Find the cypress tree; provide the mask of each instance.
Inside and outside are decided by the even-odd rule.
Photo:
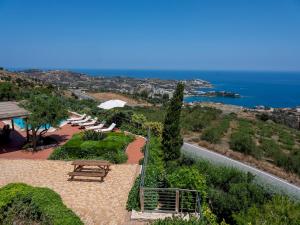
[[[178,83],[176,89],[172,98],[169,103],[164,123],[164,127],[162,135],[162,146],[164,153],[164,157],[166,161],[176,159],[180,157],[180,149],[183,143],[183,139],[181,135],[180,119],[182,106],[183,103],[184,85],[183,83]]]

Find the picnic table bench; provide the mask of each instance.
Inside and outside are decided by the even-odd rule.
[[[74,180],[75,175],[76,176],[93,177],[100,177],[102,182],[104,178],[107,174],[110,169],[111,163],[107,161],[103,160],[74,160],[71,165],[75,166],[73,172],[69,172],[68,174],[70,177],[69,181],[70,180]]]

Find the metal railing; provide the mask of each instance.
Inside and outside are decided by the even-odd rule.
[[[141,210],[144,211],[160,212],[177,213],[184,213],[182,212],[189,213],[200,214],[201,211],[200,196],[199,192],[195,190],[191,190],[174,188],[149,188],[145,187],[140,189]]]
[[[144,211],[174,213],[181,213],[185,212],[189,213],[193,213],[200,216],[201,212],[201,200],[200,193],[196,190],[192,190],[176,188],[161,188],[145,187],[145,180],[148,161],[149,160],[150,142],[151,134],[149,129],[148,131],[146,145],[144,151],[144,159],[142,167],[141,175],[140,188],[140,201],[141,211],[144,212]]]

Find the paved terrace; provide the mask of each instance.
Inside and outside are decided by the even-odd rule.
[[[12,131],[10,135],[11,139],[9,143],[5,145],[1,144],[0,149],[0,158],[13,159],[47,159],[49,155],[53,152],[54,148],[50,148],[35,152],[34,153],[22,150],[21,148],[22,146],[26,141],[26,132],[24,131],[18,131],[14,130],[16,131]],[[68,140],[76,133],[81,132],[78,127],[72,127],[71,125],[67,124],[53,132],[49,133],[49,131],[46,135],[46,136],[50,136],[54,138],[58,141],[59,145],[63,144]],[[4,123],[0,121],[0,127],[2,128],[4,125]]]
[[[42,150],[35,153],[28,152],[20,149],[26,139],[26,132],[12,131],[11,136],[12,141],[7,146],[0,145],[0,187],[13,182],[20,182],[39,187],[47,187],[57,192],[62,198],[64,203],[78,215],[86,225],[136,225],[145,224],[141,222],[130,221],[129,214],[126,209],[126,205],[128,194],[133,184],[135,178],[140,170],[139,161],[143,156],[141,151],[145,143],[145,139],[139,136],[127,147],[126,152],[128,156],[127,164],[117,165],[113,165],[104,182],[72,182],[68,181],[68,175],[66,174],[74,169],[70,162],[45,160],[52,153],[53,148]],[[81,131],[76,127],[66,125],[56,131],[47,135],[54,137],[62,145],[73,136],[72,135]],[[0,128],[4,125],[0,120]]]
[[[0,186],[15,182],[20,182],[39,187],[47,187],[57,192],[62,198],[63,202],[77,214],[86,225],[118,225],[131,224],[128,220],[128,213],[126,209],[126,205],[127,197],[139,169],[139,165],[131,164],[113,165],[107,176],[102,183],[98,182],[89,182],[67,181],[68,177],[67,173],[74,169],[70,162],[43,160],[18,160],[0,159]]]

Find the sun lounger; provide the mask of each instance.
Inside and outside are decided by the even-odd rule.
[[[113,130],[115,128],[116,124],[114,123],[112,123],[109,127],[104,129],[99,129],[95,131],[97,132],[109,132]]]
[[[77,125],[81,123],[84,123],[90,120],[91,118],[91,116],[87,116],[85,119],[71,122],[72,125]]]
[[[104,127],[102,126],[104,126],[106,122],[104,121],[102,121],[99,125],[95,126],[87,127],[86,130],[98,130],[102,128]]]
[[[78,125],[82,127],[92,126],[96,124],[98,119],[96,116],[95,118],[90,121],[91,122],[79,123]]]
[[[73,117],[66,120],[69,122],[70,122],[82,120],[86,117],[86,114],[84,114],[79,117]]]

